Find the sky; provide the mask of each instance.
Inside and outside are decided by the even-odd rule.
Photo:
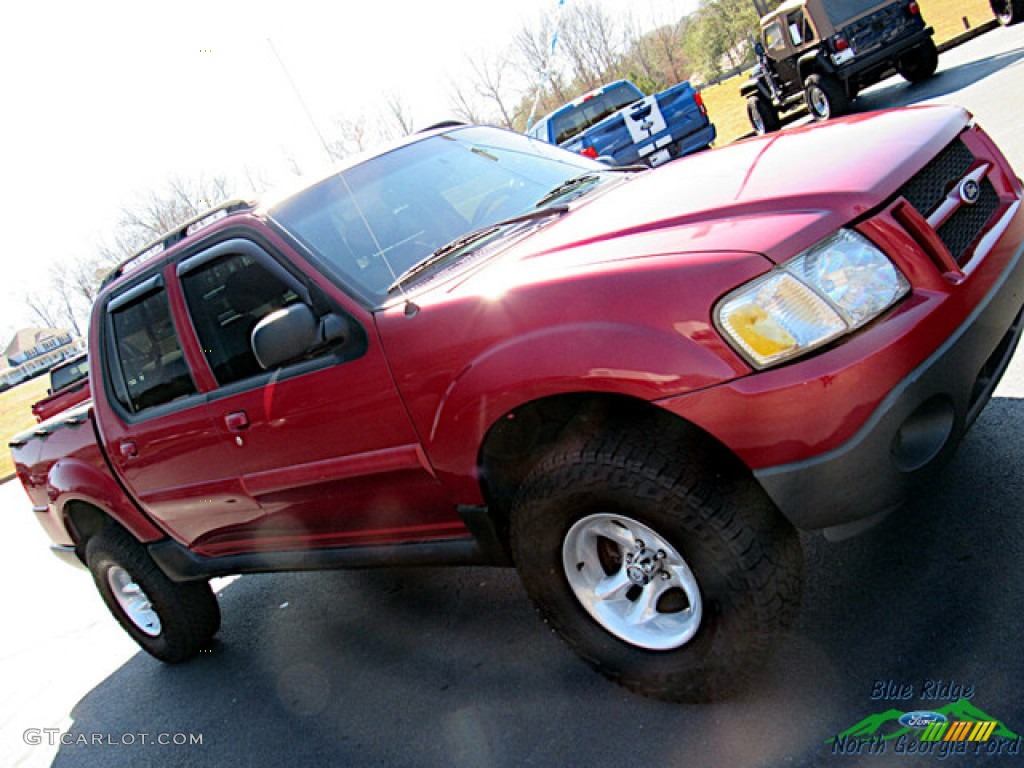
[[[26,292],[42,292],[55,262],[89,256],[113,229],[122,210],[173,178],[257,173],[272,182],[281,179],[296,165],[307,174],[322,169],[326,157],[313,123],[327,134],[334,119],[382,112],[387,95],[397,95],[409,109],[418,128],[453,116],[448,95],[451,80],[465,77],[467,57],[508,46],[515,31],[546,14],[558,14],[559,0],[516,0],[509,2],[374,0],[349,5],[318,0],[129,2],[54,2],[8,4],[0,34],[0,207],[4,245],[0,250],[0,346],[33,319],[24,304]],[[678,19],[696,8],[697,0],[597,0],[611,15],[631,14],[644,29]]]

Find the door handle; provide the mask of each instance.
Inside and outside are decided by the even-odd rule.
[[[132,441],[125,441],[120,443],[119,450],[122,456],[127,459],[136,458],[138,455],[138,451],[137,444]]]
[[[246,411],[238,411],[229,413],[225,417],[225,423],[229,431],[236,432],[242,431],[248,428],[250,424]]]

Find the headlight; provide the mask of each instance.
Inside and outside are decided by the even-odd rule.
[[[765,368],[804,354],[862,326],[886,310],[910,290],[908,281],[884,254],[865,238],[852,230],[841,230],[781,266],[724,297],[716,306],[715,317],[718,327],[743,356],[757,368]]]

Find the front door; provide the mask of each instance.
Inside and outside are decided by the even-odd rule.
[[[308,283],[297,281],[263,248],[250,241],[234,240],[184,261],[177,267],[185,304],[200,347],[214,379],[207,410],[217,438],[219,464],[239,482],[247,505],[257,505],[262,514],[247,530],[248,541],[211,532],[196,543],[197,550],[213,555],[256,547],[269,550],[399,542],[466,535],[448,495],[433,474],[391,375],[369,314],[345,310]],[[350,328],[345,342],[267,372],[257,362],[251,342],[252,328],[271,312],[298,301],[311,303],[318,314],[343,318]]]

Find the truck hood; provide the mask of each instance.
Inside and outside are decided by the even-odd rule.
[[[658,255],[759,253],[775,263],[783,262],[893,197],[939,148],[952,141],[971,119],[963,109],[943,106],[913,108],[852,116],[824,124],[792,129],[682,159],[636,176],[582,200],[571,212],[517,243],[480,270],[472,270],[460,284],[463,290],[473,290],[479,282],[492,283],[496,273],[519,284],[539,275]]]

